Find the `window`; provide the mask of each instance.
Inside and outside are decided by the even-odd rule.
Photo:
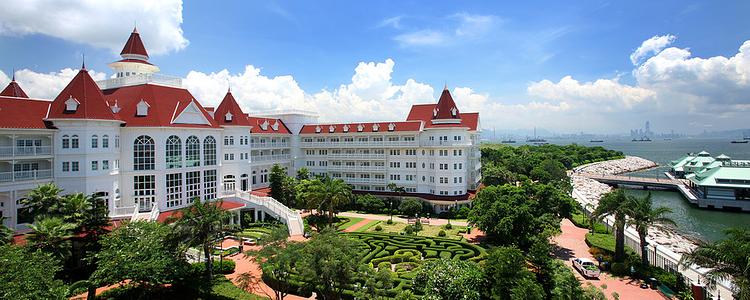
[[[191,202],[196,198],[200,199],[201,186],[200,177],[200,171],[195,171],[191,172],[184,173],[186,174],[186,181],[185,183],[186,187],[186,198]]]
[[[401,167],[400,162],[390,162],[390,167],[393,168],[399,168]]]
[[[98,169],[98,161],[92,161],[91,164],[91,170],[93,171],[97,171]]]
[[[174,174],[166,174],[166,184],[167,198],[166,207],[173,207],[182,205],[182,173],[176,173]]]
[[[393,181],[400,181],[401,179],[400,180],[400,175],[398,174],[391,174],[390,176],[390,180]]]
[[[74,172],[78,172],[79,170],[79,162],[77,161],[75,161],[71,163],[71,171]]]
[[[200,166],[200,143],[199,139],[195,136],[189,136],[186,141],[186,167],[195,167]]]
[[[109,160],[103,160],[102,163],[102,170],[108,170],[109,168]]]
[[[119,135],[116,135],[115,138],[115,148],[119,148],[120,146],[120,140]]]
[[[70,170],[70,162],[62,162],[62,171],[65,172],[69,172]]]
[[[133,149],[133,154],[134,170],[154,170],[155,166],[155,158],[154,140],[150,136],[142,135],[137,138],[134,142]]]
[[[180,138],[174,135],[172,135],[167,139],[166,144],[166,165],[167,169],[179,168],[182,167],[182,146]]]
[[[205,200],[212,200],[216,198],[216,193],[217,179],[216,170],[204,170],[204,191],[203,195]]]
[[[68,135],[63,135],[62,138],[62,147],[63,149],[67,149],[70,148],[70,139]]]
[[[155,175],[139,175],[134,177],[133,183],[134,185],[133,190],[135,202],[140,206],[141,210],[146,210],[150,209],[155,200]]]
[[[77,135],[73,135],[71,138],[71,148],[76,149],[80,148],[79,147],[79,139]]]
[[[391,149],[390,151],[390,155],[400,155],[400,150],[396,149]]]
[[[107,135],[103,135],[102,138],[102,148],[109,148],[109,136]]]
[[[98,148],[98,137],[97,135],[93,135],[91,139],[91,148]]]
[[[204,140],[204,155],[205,165],[208,166],[216,165],[216,143],[215,138],[211,136],[207,136]]]

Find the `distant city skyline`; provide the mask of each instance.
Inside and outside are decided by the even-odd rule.
[[[185,85],[199,101],[209,106],[218,104],[230,84],[239,104],[247,111],[296,108],[319,112],[323,121],[376,121],[402,119],[407,108],[416,103],[434,103],[445,84],[449,87],[458,105],[467,111],[481,111],[483,129],[531,130],[536,127],[559,133],[628,134],[629,129],[642,127],[648,119],[655,134],[675,131],[688,134],[744,128],[750,107],[750,19],[746,17],[750,4],[744,1],[710,2],[670,1],[657,2],[639,1],[630,2],[586,1],[574,6],[556,1],[530,4],[484,2],[456,3],[447,1],[355,3],[334,1],[308,3],[287,1],[257,2],[230,1],[217,5],[210,3],[171,1],[53,2],[8,0],[0,18],[0,85],[6,85],[13,75],[30,96],[49,99],[57,95],[75,74],[85,52],[87,66],[96,80],[111,77],[107,64],[117,59],[123,38],[137,25],[153,61],[165,74],[182,77]]]

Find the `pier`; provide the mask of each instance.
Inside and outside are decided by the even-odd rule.
[[[698,198],[681,180],[672,178],[658,178],[618,175],[614,175],[591,173],[577,173],[577,175],[592,179],[602,183],[615,186],[619,186],[623,185],[628,186],[638,186],[646,189],[651,188],[668,189],[678,191],[690,202],[694,204],[698,204]]]

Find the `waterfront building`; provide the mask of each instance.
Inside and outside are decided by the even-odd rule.
[[[271,167],[275,164],[285,167],[289,175],[306,166],[313,174],[343,179],[357,191],[383,195],[393,195],[386,187],[391,183],[404,188],[406,196],[415,196],[432,203],[437,211],[446,210],[453,205],[468,204],[480,181],[479,114],[461,112],[446,88],[437,104],[414,105],[405,121],[319,124],[314,113],[299,111],[280,111],[251,115],[243,111],[229,89],[218,107],[204,107],[181,83],[181,79],[161,74],[158,66],[152,64],[138,32],[134,29],[121,52],[121,59],[110,64],[114,77],[95,82],[84,66],[54,99],[30,99],[15,79],[0,93],[0,217],[6,218],[3,224],[20,230],[33,220],[19,214],[19,200],[39,184],[53,182],[69,193],[97,194],[105,200],[112,218],[128,218],[148,212],[169,212],[187,206],[194,197],[209,200],[268,187]],[[287,211],[277,207],[275,211]]]
[[[722,209],[723,208],[732,208],[750,212],[750,160],[736,160],[723,154],[714,158],[706,150],[696,154],[691,154],[671,163],[671,172],[676,176],[684,178],[690,188],[698,198],[697,203],[702,207]]]

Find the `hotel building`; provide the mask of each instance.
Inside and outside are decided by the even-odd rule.
[[[421,198],[433,204],[436,211],[447,210],[450,206],[467,204],[480,183],[479,114],[460,112],[447,89],[443,90],[437,104],[414,105],[404,121],[327,124],[318,124],[316,114],[298,111],[276,112],[253,116],[244,113],[229,90],[216,108],[205,107],[186,89],[181,87],[181,79],[160,74],[157,66],[151,63],[138,32],[134,29],[121,52],[121,59],[109,64],[115,76],[98,82],[93,80],[84,66],[63,90],[53,100],[29,98],[14,79],[0,94],[0,216],[5,217],[4,225],[18,229],[31,221],[18,214],[19,200],[40,183],[54,182],[68,193],[98,194],[106,200],[112,218],[127,218],[150,212],[167,212],[187,206],[192,198],[210,199],[249,194],[243,193],[268,186],[271,167],[278,163],[291,174],[304,167],[314,174],[343,179],[357,191],[381,195],[394,194],[387,187],[391,182],[405,189],[406,195]]]

